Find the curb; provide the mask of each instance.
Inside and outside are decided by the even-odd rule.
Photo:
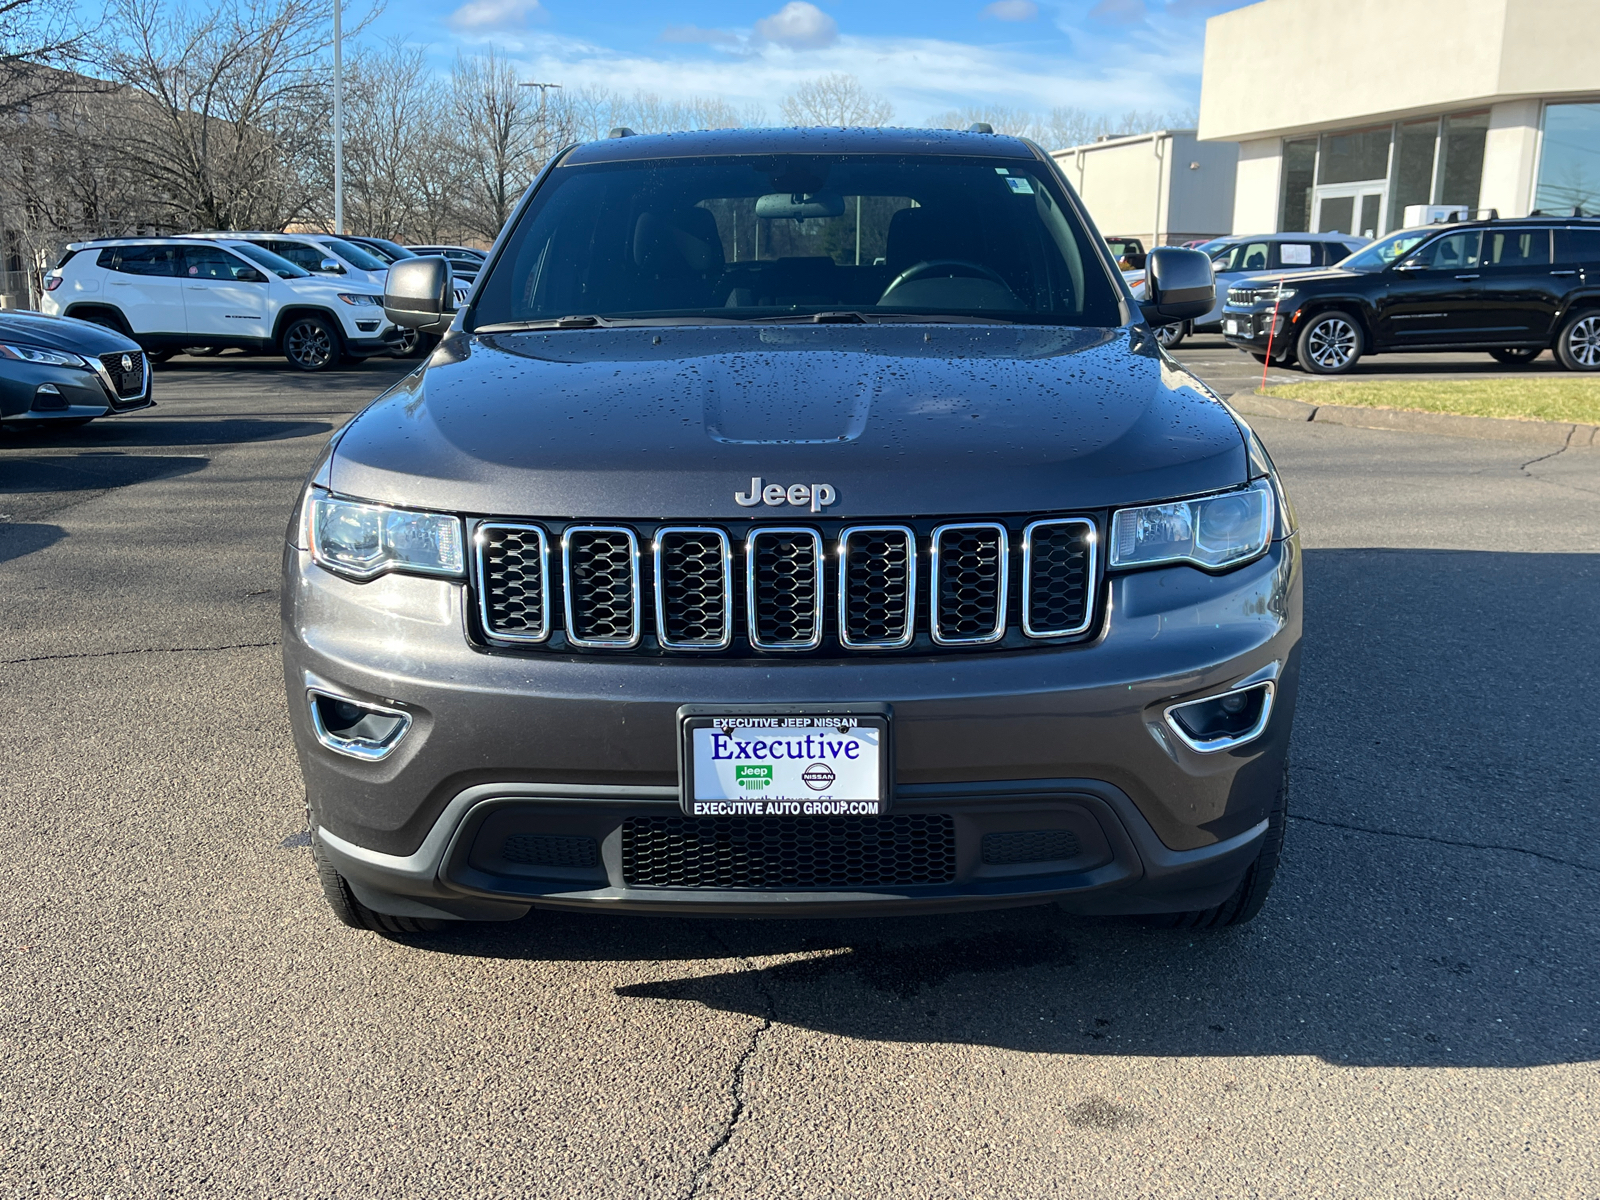
[[[1241,390],[1230,397],[1228,404],[1242,414],[1308,422],[1503,441],[1529,442],[1567,447],[1600,446],[1600,426],[1581,424],[1485,417],[1324,404],[1318,405]]]

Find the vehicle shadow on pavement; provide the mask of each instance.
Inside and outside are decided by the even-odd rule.
[[[296,439],[330,432],[334,426],[326,420],[282,420],[242,417],[203,419],[167,418],[152,414],[137,414],[126,417],[95,422],[85,427],[54,432],[42,431],[0,440],[0,451],[56,450],[67,449],[88,452],[149,447],[205,446]]]
[[[1307,632],[1285,860],[1267,907],[1251,926],[1218,932],[1160,931],[1129,921],[1070,917],[1051,906],[946,917],[768,922],[617,917],[535,911],[523,922],[440,933],[426,945],[444,954],[660,964],[662,978],[616,988],[641,1004],[693,1004],[853,1038],[986,1045],[1041,1053],[1173,1056],[1306,1055],[1349,1066],[1520,1066],[1600,1060],[1600,809],[1593,803],[1600,679],[1600,556],[1401,550],[1332,550],[1307,552]]]
[[[20,558],[53,545],[67,536],[64,530],[58,525],[39,523],[15,523],[0,519],[0,563]]]
[[[29,494],[105,490],[170,477],[195,473],[205,468],[210,460],[204,456],[126,455],[114,452],[85,451],[78,454],[0,457],[0,504],[5,504],[4,497]]]

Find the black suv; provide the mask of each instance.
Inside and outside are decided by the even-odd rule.
[[[1387,236],[1328,271],[1279,279],[1269,274],[1232,285],[1222,313],[1226,340],[1262,361],[1296,362],[1314,374],[1339,374],[1349,371],[1363,355],[1387,352],[1483,350],[1506,364],[1527,363],[1551,347],[1565,368],[1580,371],[1600,370],[1600,219],[1531,217],[1463,222],[1405,230]]]
[[[415,932],[441,920],[521,918],[530,907],[783,916],[927,911],[1040,903],[1204,927],[1248,921],[1265,899],[1284,834],[1285,766],[1300,658],[1301,572],[1295,521],[1260,442],[1226,405],[1159,349],[1150,328],[1208,312],[1215,292],[1208,258],[1176,247],[1150,250],[1142,313],[1057,165],[1030,141],[973,132],[803,129],[615,137],[560,153],[512,215],[465,307],[455,313],[446,262],[402,259],[389,270],[385,306],[401,322],[445,335],[426,363],[339,431],[304,491],[286,548],[283,626],[288,697],[325,893],[340,919],[366,929]]]

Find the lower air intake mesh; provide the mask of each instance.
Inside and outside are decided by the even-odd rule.
[[[1031,831],[991,833],[984,835],[982,842],[982,859],[985,864],[1000,865],[1072,859],[1080,853],[1080,843],[1075,834],[1067,830]]]
[[[628,885],[683,888],[780,889],[881,887],[950,883],[955,877],[955,839],[953,819],[947,815],[893,814],[882,817],[815,817],[769,818],[660,816],[629,818],[622,828],[623,875]]]
[[[593,837],[549,835],[519,834],[507,837],[502,845],[501,856],[507,862],[528,865],[581,868],[597,866],[599,860],[597,844]]]

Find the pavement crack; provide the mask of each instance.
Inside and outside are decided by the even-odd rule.
[[[727,1147],[748,1109],[745,1091],[746,1072],[765,1034],[772,1028],[774,1021],[774,998],[763,971],[748,957],[735,954],[725,943],[731,955],[747,969],[762,997],[764,1012],[760,1023],[751,1033],[747,1044],[734,1066],[730,1076],[731,1107],[728,1118],[713,1141],[695,1175],[689,1191],[685,1193],[684,1200],[695,1200],[703,1194],[719,1155]]]
[[[1424,841],[1452,847],[1523,854],[1590,873],[1600,873],[1600,867],[1522,847],[1492,843],[1484,843],[1447,839],[1433,835],[1372,828],[1291,813],[1288,819],[1310,823],[1325,827],[1364,833],[1376,836]]]
[[[1533,465],[1553,458],[1565,452],[1569,447],[1572,431],[1569,430],[1567,442],[1550,453],[1539,456],[1522,463],[1518,470],[1525,472]]]
[[[49,661],[104,658],[145,654],[183,654],[220,652],[243,649],[267,648],[277,646],[281,643],[276,639],[266,642],[184,647],[152,647],[96,652],[49,654],[30,657],[0,660],[0,665],[13,665]]]

